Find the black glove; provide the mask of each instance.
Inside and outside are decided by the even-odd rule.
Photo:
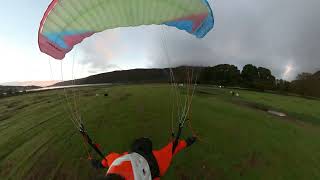
[[[102,164],[101,165],[101,161],[93,159],[91,160],[91,164],[94,168],[99,169],[104,168]]]
[[[197,137],[190,137],[186,139],[187,147],[191,146],[193,144],[193,142],[194,144],[197,139]]]

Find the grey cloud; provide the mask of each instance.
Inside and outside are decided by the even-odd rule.
[[[126,37],[115,40],[118,44],[117,47],[107,46],[115,53],[132,53],[143,52],[150,62],[147,66],[154,67],[161,67],[185,65],[199,65],[206,66],[224,63],[236,64],[240,69],[245,64],[249,63],[270,68],[278,78],[281,78],[287,65],[291,64],[293,67],[293,74],[287,79],[292,79],[298,73],[304,71],[309,71],[313,72],[320,69],[320,45],[319,41],[320,37],[320,23],[318,23],[320,16],[319,8],[320,4],[320,0],[262,0],[258,1],[252,0],[231,0],[227,1],[218,1],[210,2],[213,8],[216,22],[214,30],[207,35],[204,39],[197,39],[183,32],[171,28],[151,27],[152,28],[142,27],[137,30],[127,29],[121,29],[119,35]],[[96,65],[102,67],[108,65],[103,62],[98,60]],[[166,59],[165,51],[166,47],[169,55],[169,63]],[[120,44],[125,44],[128,49],[122,50]],[[91,54],[96,54],[97,49],[93,48]],[[161,43],[164,37],[166,46]],[[89,57],[99,59],[95,55]],[[88,52],[91,47],[86,47]]]

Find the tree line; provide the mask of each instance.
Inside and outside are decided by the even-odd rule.
[[[282,79],[276,79],[272,73],[270,69],[263,67],[257,67],[251,64],[248,64],[243,67],[242,71],[239,70],[237,66],[228,64],[223,64],[212,67],[207,67],[203,68],[200,72],[200,76],[197,83],[204,84],[213,84],[227,86],[239,87],[252,89],[262,91],[270,90],[271,91],[277,91],[283,93],[294,93],[299,94],[305,96],[313,96],[320,97],[320,71],[314,74],[308,73],[302,73],[297,76],[295,80],[290,82]]]
[[[276,88],[276,78],[272,74],[271,70],[263,67],[257,67],[251,64],[245,65],[242,71],[239,70],[237,66],[228,64],[223,64],[212,67],[207,67],[202,70],[200,76],[199,83],[206,84],[217,84],[225,86],[238,86],[240,87],[256,89],[264,91],[265,90],[272,90]]]

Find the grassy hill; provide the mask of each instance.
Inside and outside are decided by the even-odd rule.
[[[320,179],[320,153],[320,116],[319,112],[320,101],[294,97],[246,91],[238,91],[239,97],[231,96],[230,90],[217,88],[213,86],[200,86],[197,90],[194,98],[192,112],[192,126],[199,136],[201,140],[191,148],[184,151],[175,158],[173,164],[168,173],[163,179],[217,179]],[[81,139],[70,120],[70,112],[66,103],[63,89],[0,99],[0,179],[87,179],[95,177],[106,172],[94,170],[86,159],[87,155]],[[123,86],[88,87],[77,89],[74,94],[71,89],[68,93],[69,103],[74,104],[72,97],[77,96],[77,110],[80,111],[87,128],[92,137],[102,146],[105,152],[113,151],[118,152],[126,151],[133,139],[143,136],[151,137],[156,149],[166,144],[170,135],[172,98],[170,94],[170,88],[165,85],[128,85]],[[287,114],[287,117],[278,117],[265,112],[268,110],[276,110]],[[191,133],[187,127],[183,137],[188,137]],[[103,96],[107,91],[110,96]]]
[[[91,84],[114,83],[166,83],[170,82],[170,71],[167,67],[162,69],[135,69],[116,71],[98,74],[94,75],[84,78],[74,80],[59,82],[51,86],[61,86],[74,85]],[[197,67],[182,66],[170,69],[174,72],[175,82],[186,82],[186,71],[190,71],[191,74],[191,69],[196,73],[194,74],[199,74],[200,70],[204,67]],[[195,77],[193,77],[193,81],[195,81]]]

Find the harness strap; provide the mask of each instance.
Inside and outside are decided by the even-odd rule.
[[[104,155],[99,148],[97,144],[94,144],[92,140],[89,136],[85,130],[84,126],[82,123],[79,129],[79,133],[80,132],[87,143],[94,149],[96,153],[100,155],[102,159],[105,159],[107,161],[106,157]]]
[[[179,127],[177,135],[175,138],[174,142],[173,143],[172,153],[173,155],[176,149],[181,135],[183,127],[183,124],[181,123],[179,123]]]

